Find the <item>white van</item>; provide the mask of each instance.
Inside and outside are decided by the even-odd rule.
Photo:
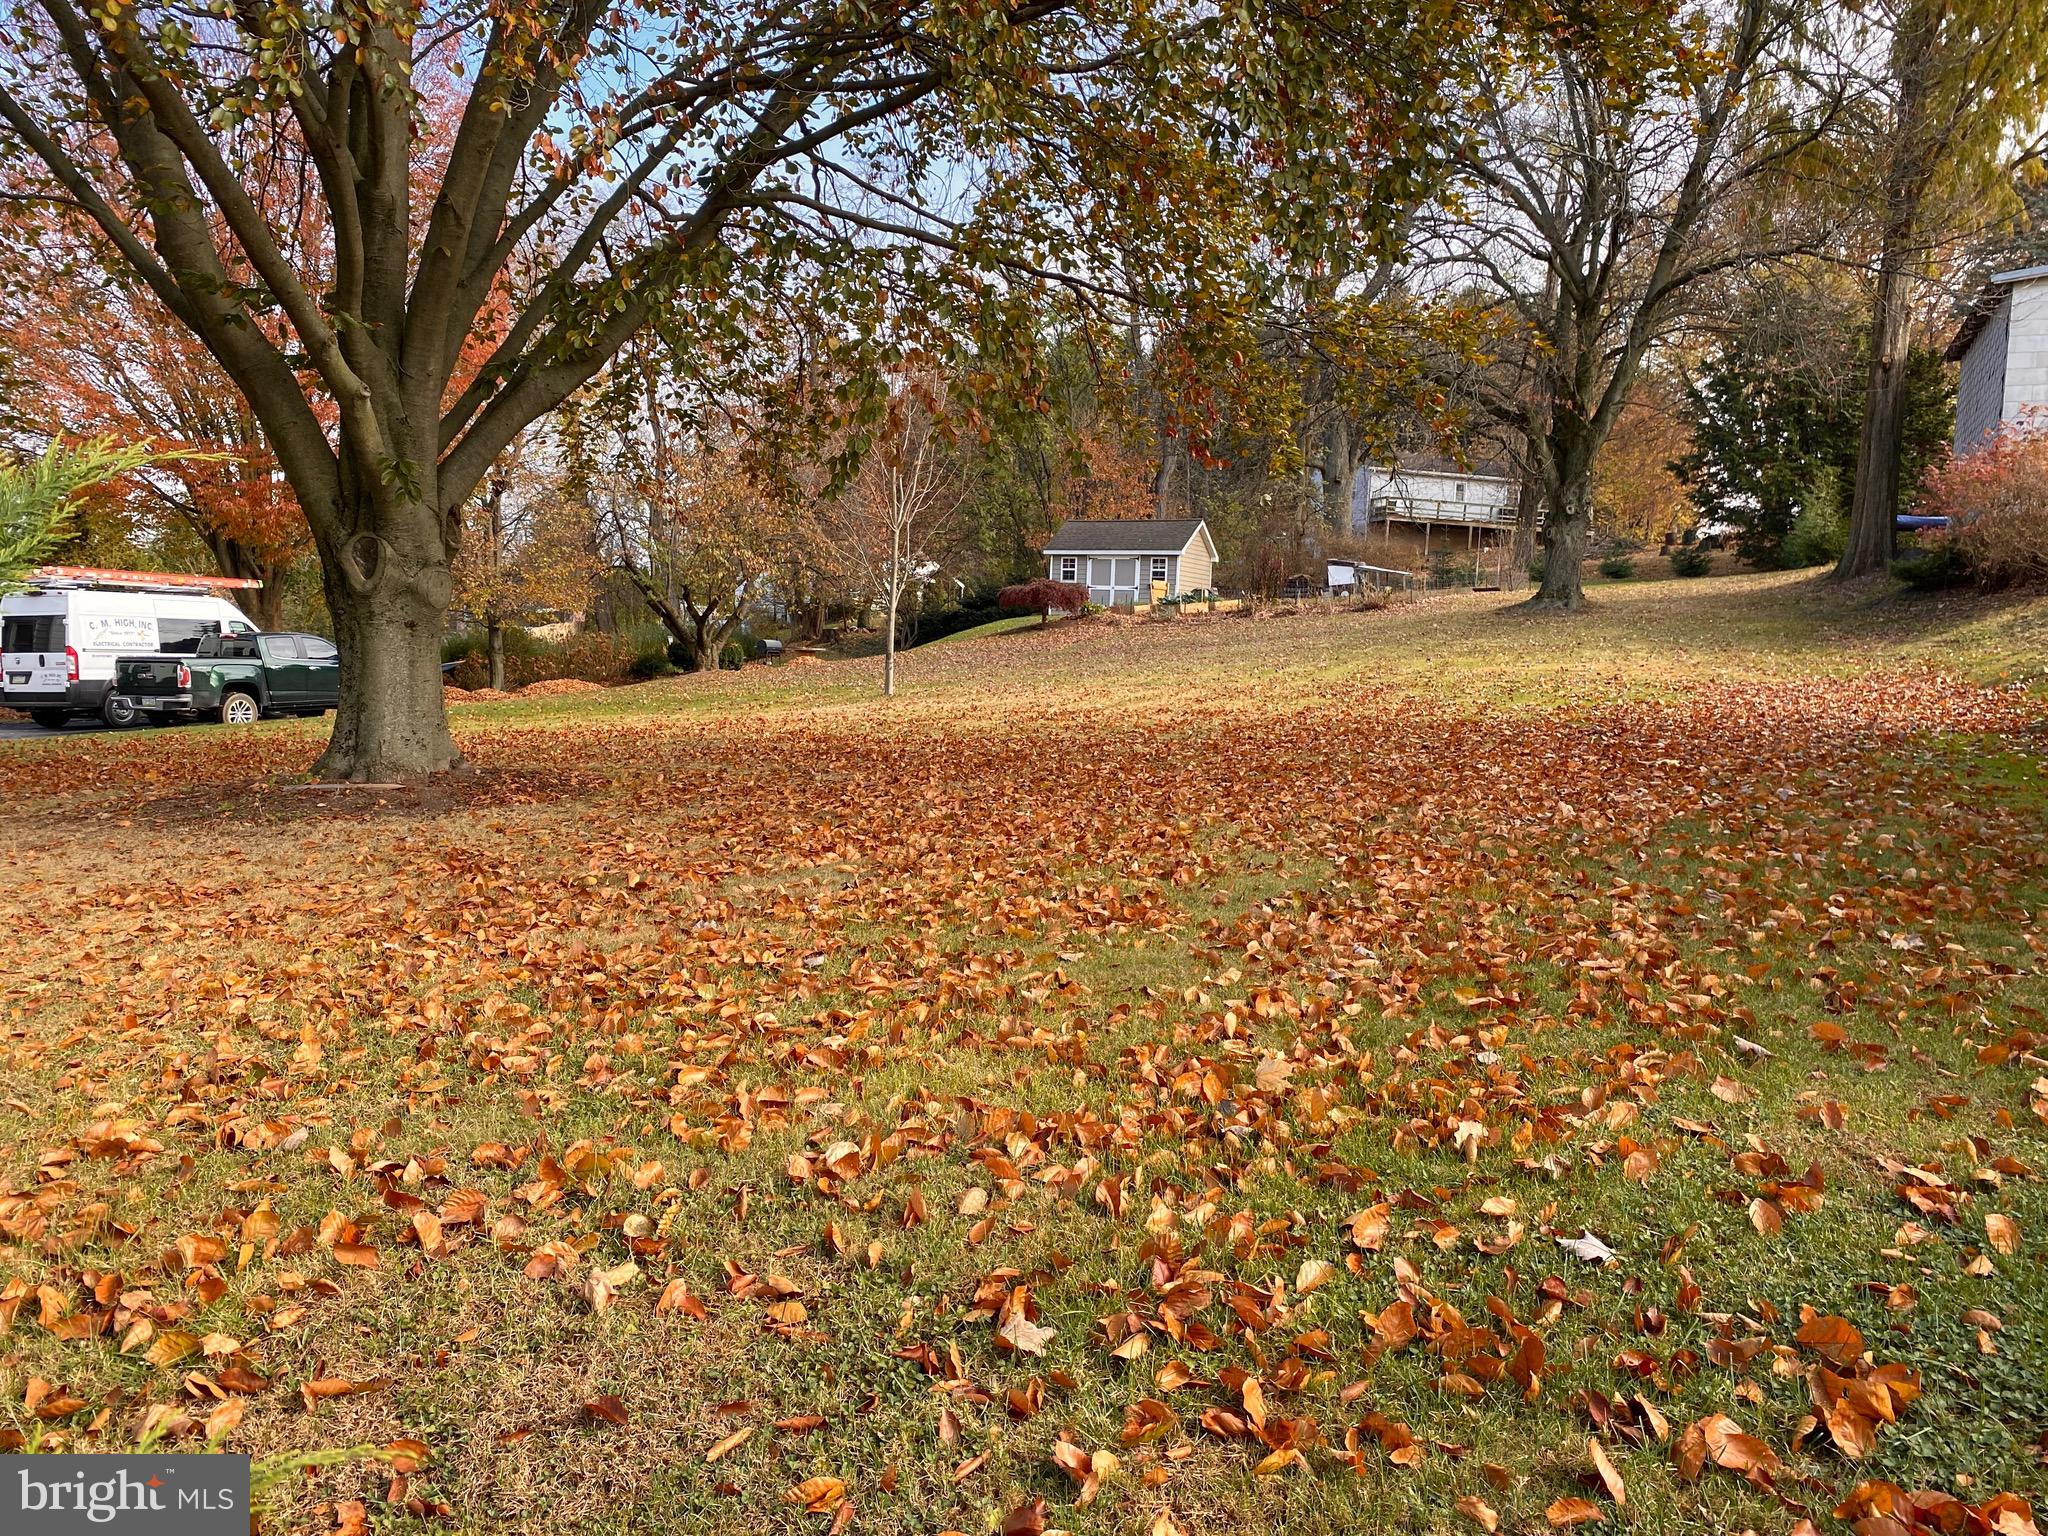
[[[208,634],[256,634],[258,629],[241,610],[216,593],[226,583],[205,577],[133,572],[101,572],[78,568],[45,568],[29,577],[26,589],[0,597],[0,704],[28,712],[37,724],[56,730],[73,717],[97,715],[114,725],[132,724],[134,709],[111,693],[117,659],[124,655],[191,654]]]

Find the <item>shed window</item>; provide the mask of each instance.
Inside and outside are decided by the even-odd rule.
[[[1061,560],[1061,580],[1070,583],[1075,582],[1077,578],[1077,558],[1073,556],[1063,556]]]
[[[1168,578],[1168,562],[1166,556],[1155,556],[1151,558],[1150,579],[1156,582],[1165,582]]]

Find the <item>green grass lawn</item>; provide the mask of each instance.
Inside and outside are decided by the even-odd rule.
[[[992,621],[945,636],[931,643],[940,644],[984,638],[1011,633],[1029,628],[1049,627],[1042,615],[1035,614],[1022,614]],[[1054,618],[1051,622],[1064,622],[1064,616]]]
[[[902,696],[880,701],[874,660],[768,667],[454,712],[473,775],[419,792],[291,789],[318,750],[311,724],[133,733],[0,747],[13,878],[0,891],[0,1104],[0,1436],[15,1447],[338,1453],[280,1481],[267,1529],[389,1532],[1028,1531],[1146,1532],[1403,1530],[1847,1531],[1860,1485],[1942,1491],[2018,1536],[2006,1492],[2042,1505],[2048,1412],[2048,794],[2048,604],[1840,594],[1808,575],[1611,584],[1571,620],[1463,594],[1385,611],[1081,621],[906,652]]]

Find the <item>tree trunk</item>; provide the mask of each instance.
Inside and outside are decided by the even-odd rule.
[[[237,593],[237,603],[259,629],[270,631],[282,628],[284,624],[283,603],[284,595],[280,584],[283,572],[281,566],[265,565],[254,577],[264,583],[260,589]]]
[[[891,534],[892,542],[888,570],[887,618],[885,626],[885,642],[883,692],[885,697],[894,697],[896,689],[896,659],[897,625],[901,585],[900,531],[892,527]]]
[[[1351,422],[1341,414],[1334,414],[1327,427],[1324,440],[1321,471],[1326,521],[1331,532],[1345,538],[1352,533],[1351,479],[1352,475]]]
[[[1529,605],[1573,611],[1583,608],[1582,565],[1590,539],[1592,508],[1590,473],[1576,474],[1553,492],[1545,526],[1546,553],[1542,583]]]
[[[506,683],[505,660],[505,626],[497,616],[493,615],[487,618],[486,627],[489,687],[496,691],[505,691]]]
[[[232,593],[233,600],[258,628],[265,631],[277,630],[283,626],[283,593],[279,584],[284,568],[282,562],[268,559],[249,545],[209,527],[193,512],[187,511],[188,520],[199,532],[221,574],[229,578],[258,580],[262,585],[255,590],[239,590]]]
[[[1544,498],[1541,477],[1535,466],[1533,450],[1525,442],[1525,461],[1521,471],[1515,524],[1510,557],[1520,571],[1526,571],[1535,559],[1538,529],[1543,520]]]
[[[1896,19],[1889,63],[1898,96],[1882,147],[1882,240],[1873,298],[1868,386],[1859,443],[1847,541],[1834,575],[1847,580],[1885,572],[1894,552],[1899,496],[1900,456],[1912,322],[1913,266],[1927,255],[1921,229],[1924,206],[1942,156],[1944,134],[1929,119],[1929,94],[1941,68],[1942,8],[1929,4],[1908,4]]]
[[[1893,558],[1900,487],[1900,457],[1911,332],[1910,279],[1898,254],[1888,248],[1883,257],[1874,299],[1868,388],[1859,443],[1848,539],[1834,575],[1846,580],[1885,572]]]
[[[387,539],[368,568],[345,553],[323,551],[323,582],[340,653],[340,703],[330,743],[313,769],[323,781],[388,782],[413,779],[455,768],[463,763],[448,730],[439,655],[450,593],[448,559],[444,549],[399,549]],[[395,532],[394,520],[383,520]]]

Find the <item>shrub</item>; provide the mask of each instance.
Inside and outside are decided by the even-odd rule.
[[[992,596],[986,603],[967,604],[919,613],[915,621],[914,644],[922,645],[995,621],[1005,616],[1004,611],[995,606]]]
[[[1637,573],[1633,557],[1627,554],[1617,553],[1609,555],[1600,561],[1598,568],[1601,575],[1612,580],[1628,580]]]
[[[627,665],[627,674],[633,681],[644,681],[671,675],[677,670],[665,650],[652,650],[635,655]]]
[[[1840,559],[1847,542],[1847,524],[1841,502],[1838,470],[1832,465],[1822,465],[1814,472],[1802,496],[1799,509],[1781,550],[1784,565],[1795,568],[1831,564]]]
[[[1705,576],[1710,572],[1712,564],[1711,554],[1697,544],[1681,544],[1672,550],[1669,559],[1674,575],[1683,578],[1695,578]]]
[[[745,648],[741,642],[735,639],[726,641],[719,653],[718,664],[721,670],[741,670],[745,664]]]
[[[514,690],[535,682],[568,679],[605,683],[619,682],[627,677],[636,651],[626,638],[589,631],[556,643],[538,640],[522,629],[509,627],[506,632],[506,683]],[[488,663],[483,634],[473,633],[448,638],[443,644],[443,659],[459,662],[447,680],[459,687],[478,690],[488,684]]]
[[[1088,587],[1080,584],[1063,582],[1049,578],[1040,578],[1002,588],[997,595],[998,608],[1011,613],[1061,612],[1078,616],[1089,607]]]
[[[1965,585],[1978,578],[1968,552],[1959,539],[1951,535],[1934,538],[1921,548],[1909,552],[1893,562],[1891,569],[1893,575],[1910,587],[1925,591],[1945,590]]]
[[[1930,555],[1943,544],[1954,543],[1955,553],[1942,558],[1966,564],[1978,586],[1988,589],[2048,583],[2048,436],[2009,423],[1990,441],[1938,466],[1924,481],[1918,511],[1951,519],[1949,538],[1928,546]]]
[[[1472,562],[1446,549],[1439,548],[1432,551],[1428,563],[1428,579],[1431,587],[1446,587],[1471,581],[1473,572]]]

